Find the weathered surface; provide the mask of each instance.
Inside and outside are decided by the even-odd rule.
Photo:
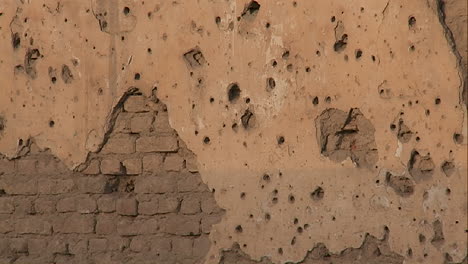
[[[145,114],[153,106],[142,103],[144,98],[130,97],[123,109],[138,115],[124,129],[126,135],[110,139],[107,132],[117,118],[115,108],[137,86],[146,97],[155,94],[167,105],[168,113],[164,117],[196,156],[201,176],[226,214],[210,234],[211,245],[207,263],[217,263],[223,250],[237,242],[253,260],[268,256],[272,262],[301,261],[313,246],[323,242],[331,253],[361,246],[366,233],[380,238],[383,224],[392,232],[388,244],[392,252],[405,258],[405,263],[460,262],[466,257],[467,115],[460,96],[464,86],[461,60],[447,36],[448,28],[454,30],[463,16],[460,1],[453,0],[454,9],[446,2],[445,19],[440,16],[440,1],[226,1],[137,1],[115,0],[71,1],[7,1],[1,6],[0,27],[0,74],[2,81],[0,101],[0,152],[10,158],[24,155],[32,138],[40,148],[47,148],[70,168],[80,168],[91,152],[120,155],[155,152],[174,153],[179,146],[172,136],[138,136],[149,122],[157,128],[159,120]],[[352,128],[353,134],[337,137],[332,134],[343,130],[346,120],[326,137],[345,140],[345,144],[329,145],[323,152],[316,122],[328,108],[345,112],[358,108],[367,132]],[[104,173],[137,176],[139,168],[133,158],[123,161],[113,157],[100,164]],[[181,158],[169,155],[165,161],[155,156],[142,158],[143,173],[177,168]],[[127,187],[141,193],[166,192],[161,182],[146,179],[144,184]],[[133,202],[126,199],[119,204],[125,217],[134,217]],[[68,192],[71,185],[58,186],[52,181],[41,187],[51,192]],[[431,243],[435,221],[441,222],[444,239]],[[35,192],[33,185],[22,182],[18,188],[28,195]],[[21,229],[48,234],[47,225]],[[363,152],[351,151],[356,138],[363,142]],[[463,47],[463,37],[455,34],[456,48]],[[415,184],[412,195],[406,195],[413,180]],[[304,227],[300,236],[294,221]],[[24,169],[33,165],[17,160]],[[387,172],[400,177],[387,180]],[[405,255],[410,247],[412,258]],[[343,149],[345,155],[335,158]],[[106,188],[114,191],[114,183]],[[427,237],[422,243],[419,235]]]
[[[194,164],[195,156],[186,147],[175,131],[169,126],[166,107],[162,104],[140,95],[130,95],[115,111],[115,122],[107,136],[105,144],[100,152],[90,154],[86,162],[73,172],[49,152],[38,149],[35,143],[26,144],[27,154],[15,160],[0,159],[0,263],[184,263],[203,263],[211,244],[208,237],[213,225],[220,221],[223,211],[217,205],[213,194],[203,182]],[[174,142],[174,149],[159,148],[159,140],[149,141],[144,151],[135,150],[135,143],[147,138],[164,138],[166,142]]]

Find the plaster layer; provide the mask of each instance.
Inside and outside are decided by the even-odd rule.
[[[389,247],[403,257],[411,247],[412,257],[406,257],[405,263],[441,263],[447,253],[457,262],[466,256],[467,193],[466,108],[459,102],[463,80],[460,67],[438,18],[436,1],[317,1],[299,2],[281,1],[248,3],[244,1],[103,1],[6,1],[0,12],[1,48],[0,75],[5,77],[0,105],[4,128],[0,137],[0,151],[10,158],[20,154],[25,141],[32,136],[40,147],[47,147],[71,168],[84,162],[89,152],[98,151],[103,143],[113,108],[130,87],[138,87],[146,96],[155,93],[167,104],[171,125],[197,157],[202,178],[215,193],[216,201],[227,212],[210,234],[212,246],[206,262],[215,263],[220,259],[221,249],[230,248],[235,241],[255,260],[267,255],[274,263],[299,262],[317,243],[324,243],[332,253],[350,247],[360,247],[367,232],[381,238],[384,225],[390,229]],[[350,158],[338,163],[322,155],[315,121],[328,108],[346,112],[355,108],[372,124],[378,158],[370,167],[362,167]],[[388,173],[415,181],[413,194],[403,198],[388,181]],[[433,239],[436,220],[442,224],[444,243],[419,242],[420,234]],[[452,170],[449,174],[441,167],[448,162]],[[304,229],[298,234],[295,218]],[[239,88],[237,92],[229,93],[234,84]]]

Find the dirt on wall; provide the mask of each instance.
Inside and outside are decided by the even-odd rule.
[[[466,2],[457,0],[433,1],[230,1],[40,0],[6,0],[0,4],[0,73],[2,80],[0,103],[0,179],[2,224],[0,258],[13,263],[87,263],[133,263],[460,263],[467,260],[467,161],[466,62]],[[99,221],[106,218],[105,228],[116,228],[104,234],[98,231]]]

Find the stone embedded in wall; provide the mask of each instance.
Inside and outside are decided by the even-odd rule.
[[[336,162],[340,162],[349,157],[359,167],[372,168],[378,159],[378,152],[374,137],[374,128],[371,122],[365,118],[359,109],[352,109],[347,113],[341,110],[335,109],[327,109],[321,113],[315,122],[317,129],[317,134],[319,145],[321,149],[321,154]]]
[[[116,117],[101,152],[90,153],[87,162],[72,172],[48,151],[39,150],[33,141],[28,142],[25,155],[15,160],[0,159],[0,241],[0,263],[92,263],[97,260],[101,263],[103,255],[111,256],[109,260],[128,263],[156,262],[167,263],[202,263],[212,243],[208,239],[212,225],[220,221],[223,212],[214,199],[213,194],[201,180],[200,174],[193,168],[196,158],[170,126],[165,114],[166,108],[163,104],[132,92],[115,111]],[[145,129],[119,130],[127,120],[132,124],[141,122],[141,109],[154,120],[159,120],[155,129],[156,122],[148,122]],[[156,140],[145,140],[147,146],[143,151],[135,150],[135,146],[140,138],[152,138]],[[165,142],[176,142],[177,148],[157,147],[161,136]],[[192,164],[190,170],[185,164]]]

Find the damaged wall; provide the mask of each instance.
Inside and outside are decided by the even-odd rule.
[[[206,263],[226,263],[238,251],[235,257],[279,263],[319,260],[321,255],[313,250],[323,245],[329,257],[346,259],[346,250],[371,258],[364,249],[370,243],[397,263],[429,263],[460,262],[466,258],[467,191],[466,108],[463,97],[466,74],[466,30],[466,2],[453,0],[441,6],[441,1],[208,1],[142,1],[124,0],[56,1],[7,0],[0,7],[0,20],[2,95],[0,99],[0,153],[4,154],[3,168],[13,167],[12,171],[0,176],[7,201],[18,199],[7,179],[16,175],[19,163],[31,159],[31,141],[41,149],[47,149],[75,173],[82,173],[96,156],[103,163],[100,154],[114,142],[114,152],[131,148],[140,161],[149,152],[161,152],[157,146],[170,144],[172,139],[160,139],[167,131],[157,130],[159,120],[167,120],[196,158],[200,177],[225,213],[210,233]],[[116,156],[119,166],[107,176],[128,181],[124,156]],[[167,105],[166,115],[153,117],[147,115],[159,99]],[[123,115],[138,111],[138,118],[132,115],[128,131],[115,129]],[[154,129],[141,136],[142,130],[132,131],[132,122],[151,125]],[[22,237],[18,230],[11,229],[3,237]],[[136,110],[126,109],[124,104],[135,100]],[[11,219],[16,210],[6,210],[5,219]],[[164,168],[162,161],[149,174]],[[188,163],[179,158],[182,168],[188,169]],[[39,198],[50,193],[30,193]],[[92,217],[100,217],[98,207]],[[240,247],[227,252],[234,244]],[[142,96],[127,96],[139,92]],[[148,183],[147,188],[159,188]]]

